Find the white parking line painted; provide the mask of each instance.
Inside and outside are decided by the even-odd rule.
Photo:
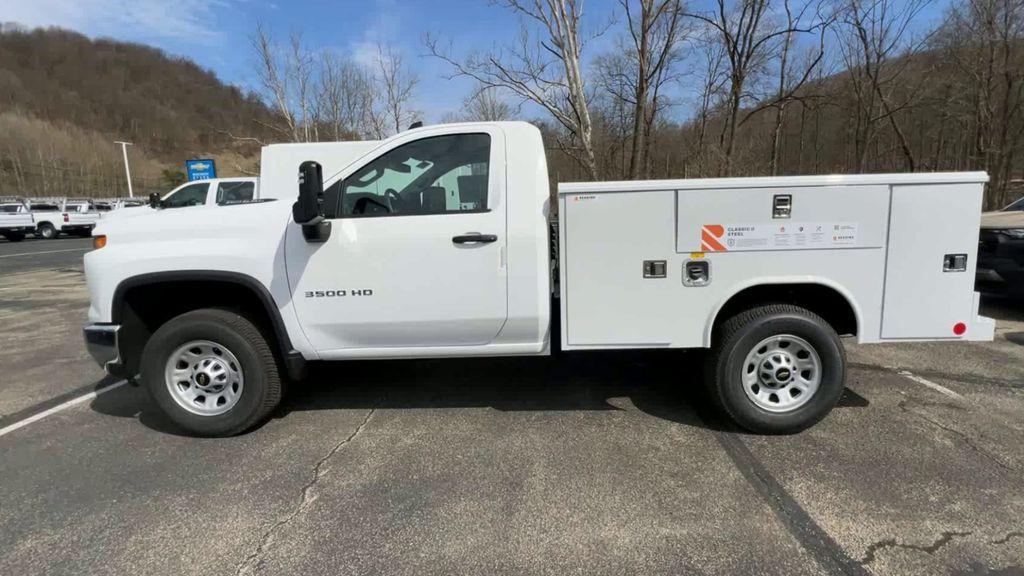
[[[952,390],[941,385],[931,381],[905,370],[899,370],[898,374],[910,380],[923,385],[950,397],[961,400],[963,400],[963,396]]]
[[[93,248],[80,248],[78,249],[69,249],[23,253],[3,255],[0,255],[0,258],[8,258],[39,255],[46,254],[69,252],[78,251],[89,251]]]
[[[48,416],[89,400],[98,396],[127,384],[127,380],[122,380],[103,388],[92,391],[31,416],[0,429],[0,437],[40,420]]]

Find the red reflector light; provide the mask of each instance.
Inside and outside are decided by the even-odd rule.
[[[958,336],[963,335],[966,331],[966,325],[961,322],[953,325],[953,333]]]

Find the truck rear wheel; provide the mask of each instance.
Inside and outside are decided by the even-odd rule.
[[[276,359],[266,339],[258,327],[245,317],[230,311],[218,309],[202,309],[183,314],[167,322],[154,333],[145,346],[141,361],[142,383],[165,414],[181,428],[196,436],[228,436],[242,433],[263,421],[278,404],[282,395],[282,386]]]
[[[55,227],[51,223],[45,222],[38,226],[36,232],[36,236],[45,239],[55,239],[59,234]]]
[[[845,352],[837,334],[827,322],[812,312],[796,306],[779,304],[749,309],[723,322],[708,360],[708,382],[712,399],[732,420],[750,431],[762,433],[792,433],[808,428],[826,416],[837,403],[843,392],[845,368]]]

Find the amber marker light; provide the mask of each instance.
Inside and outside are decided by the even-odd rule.
[[[107,237],[104,235],[93,236],[93,249],[100,249],[106,246],[107,242]]]

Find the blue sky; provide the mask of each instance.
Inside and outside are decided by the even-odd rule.
[[[154,45],[171,54],[187,57],[214,71],[221,79],[248,89],[254,86],[254,59],[249,39],[259,20],[281,41],[293,32],[301,32],[307,46],[331,50],[368,60],[378,42],[398,47],[420,79],[415,107],[423,112],[427,122],[438,122],[446,112],[458,110],[464,96],[473,88],[467,79],[447,80],[448,66],[434,58],[424,56],[423,35],[426,31],[452,41],[456,51],[483,50],[513,39],[518,32],[518,22],[508,11],[485,0],[339,0],[332,2],[312,0],[3,0],[0,4],[0,21],[16,22],[28,26],[62,26],[96,37],[102,36]],[[618,9],[616,0],[587,0],[585,17],[594,25]],[[938,0],[922,15],[921,24],[938,19],[948,0]],[[591,46],[591,53],[610,47],[612,33]],[[694,0],[695,5],[706,4],[709,0]]]

